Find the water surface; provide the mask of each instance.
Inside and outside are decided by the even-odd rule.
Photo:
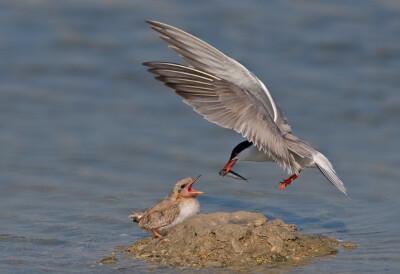
[[[359,244],[356,250],[341,250],[336,257],[317,260],[308,266],[272,268],[278,272],[376,272],[399,272],[400,224],[399,183],[400,87],[400,4],[397,0],[374,1],[306,1],[199,1],[195,3],[176,1],[0,1],[0,268],[3,273],[46,272],[152,271],[156,266],[136,260],[122,259],[116,265],[98,266],[98,262],[118,245],[126,245],[148,236],[126,218],[132,211],[144,209],[167,195],[177,180],[203,174],[196,187],[208,193],[200,198],[202,212],[247,210],[264,214],[270,219],[281,218],[287,223],[297,224],[301,232],[328,235]],[[202,38],[250,68],[267,86],[287,116],[295,134],[310,142],[330,159],[347,187],[351,200],[335,190],[317,170],[307,170],[283,192],[275,188],[287,175],[275,163],[242,163],[234,169],[250,179],[250,184],[218,177],[218,172],[228,159],[232,148],[243,139],[237,134],[207,122],[182,103],[181,99],[146,72],[141,62],[154,60],[181,61],[145,23],[144,19],[154,19],[180,27]],[[178,271],[167,267],[164,272]]]

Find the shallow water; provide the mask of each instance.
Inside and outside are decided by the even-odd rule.
[[[397,0],[373,1],[338,1],[327,3],[319,1],[232,1],[228,2],[204,1],[194,3],[175,1],[0,1],[0,268],[2,273],[47,272],[151,271],[159,267],[127,258],[118,261],[117,265],[99,266],[98,262],[118,245],[127,245],[147,235],[126,218],[133,211],[145,208],[167,195],[177,180],[202,174],[196,188],[207,192],[200,200],[202,212],[249,210],[262,213],[271,219],[280,218],[287,223],[295,223],[303,233],[318,233],[357,243],[358,249],[340,251],[336,257],[317,260],[306,266],[267,268],[279,272],[399,272],[400,226],[399,179],[400,121],[400,5]],[[275,188],[287,175],[274,163],[242,163],[234,169],[250,180],[250,184],[218,176],[232,149],[242,138],[235,133],[207,122],[182,103],[180,98],[150,75],[140,63],[151,60],[180,61],[145,23],[144,19],[153,19],[169,23],[195,34],[244,64],[263,80],[287,116],[295,134],[307,140],[329,157],[347,187],[351,200],[334,189],[317,170],[307,170],[284,192]],[[162,267],[164,272],[176,272],[174,268]]]

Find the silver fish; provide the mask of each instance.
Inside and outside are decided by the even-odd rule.
[[[239,180],[243,180],[247,182],[248,183],[249,183],[247,178],[245,178],[239,174],[231,170],[228,171],[228,173],[226,173],[226,169],[222,169],[219,171],[219,175],[223,177],[225,176]]]

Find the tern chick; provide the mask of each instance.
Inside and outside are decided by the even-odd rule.
[[[169,229],[189,217],[199,212],[199,203],[195,197],[199,194],[204,194],[204,192],[194,190],[192,187],[194,183],[200,176],[200,175],[193,179],[187,178],[179,181],[175,186],[172,193],[165,199],[159,202],[151,208],[141,212],[134,213],[128,216],[135,222],[137,222],[142,229],[148,232],[154,233],[157,237],[162,238],[161,234],[167,233]]]

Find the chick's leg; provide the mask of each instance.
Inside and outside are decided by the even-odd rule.
[[[157,231],[158,230],[154,230],[153,232],[158,238],[162,238],[162,234],[161,236]]]

